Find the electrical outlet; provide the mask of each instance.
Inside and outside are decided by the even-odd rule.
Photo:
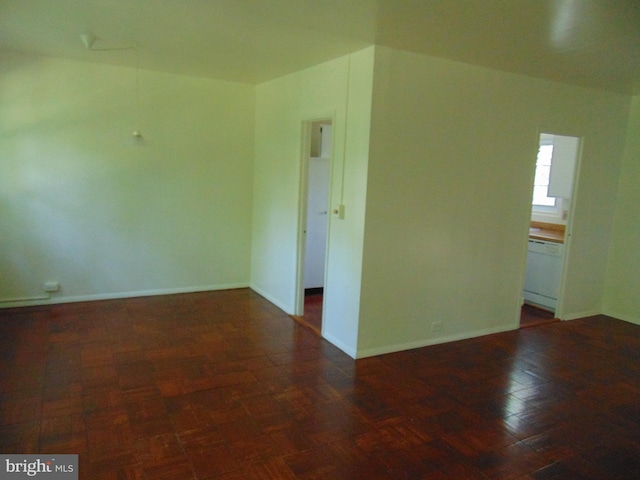
[[[60,286],[59,282],[55,281],[48,281],[44,283],[43,288],[45,292],[54,293],[52,292],[57,292],[60,290]]]

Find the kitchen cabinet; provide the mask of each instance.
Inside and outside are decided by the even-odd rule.
[[[526,274],[525,275],[524,298],[525,302],[554,311],[557,305],[558,292],[560,284],[564,248],[564,244],[540,240],[530,238],[528,249]]]

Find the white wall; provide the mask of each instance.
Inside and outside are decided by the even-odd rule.
[[[250,264],[251,202],[255,94],[253,86],[141,70],[141,129],[149,145],[145,147],[126,147],[135,121],[135,73],[133,69],[30,56],[2,54],[0,84],[0,152],[0,299],[15,299],[42,295],[42,283],[49,280],[59,281],[62,288],[52,301],[75,300],[248,285]]]
[[[329,221],[328,267],[325,288],[325,309],[323,321],[323,335],[348,353],[355,355],[358,323],[364,211],[365,203],[372,75],[374,48],[368,49],[259,85],[256,94],[256,148],[254,182],[254,218],[253,225],[252,288],[289,313],[294,313],[296,298],[296,267],[298,246],[301,160],[304,155],[301,142],[303,121],[333,117],[333,142],[331,206],[335,208],[342,201],[346,206],[346,217],[341,221],[331,214]]]
[[[334,131],[331,206],[346,205],[345,220],[330,216],[328,271],[323,335],[352,356],[362,356],[513,328],[516,324],[524,270],[533,172],[539,131],[584,137],[584,151],[573,220],[563,319],[601,312],[608,255],[610,250],[604,310],[621,318],[638,320],[638,143],[638,98],[634,99],[623,174],[619,177],[629,97],[554,83],[380,47],[371,48],[255,87],[247,85],[141,71],[141,129],[150,146],[136,149],[124,145],[133,126],[133,69],[3,53],[0,80],[0,152],[0,300],[42,296],[42,282],[55,279],[63,286],[53,302],[238,286],[250,285],[289,313],[295,306],[302,121],[333,117]],[[611,235],[618,183],[621,178],[613,241]],[[434,322],[442,324],[437,332],[430,330]]]
[[[611,248],[604,302],[604,312],[614,317],[640,324],[640,134],[640,96],[635,96],[632,101],[632,105],[627,133],[627,138],[623,168],[620,178],[620,187],[616,213],[614,234]]]
[[[358,353],[358,357],[515,328],[521,300],[533,175],[540,131],[584,137],[584,156],[575,208],[565,301],[560,314],[567,318],[600,311],[627,109],[628,97],[559,84],[444,60],[378,47],[376,53]]]

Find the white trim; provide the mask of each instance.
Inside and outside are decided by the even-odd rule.
[[[295,290],[295,296],[293,314],[298,316],[302,316],[304,312],[304,271],[306,251],[306,229],[308,197],[308,162],[311,146],[311,130],[313,121],[301,121],[301,147],[299,167],[298,206],[297,226],[296,265]]]
[[[584,145],[585,140],[584,135],[561,133],[555,133],[552,135],[565,136],[572,136],[578,139],[578,148],[574,167],[571,197],[568,210],[568,219],[565,223],[564,250],[562,260],[562,265],[560,282],[555,310],[555,317],[564,320],[572,320],[601,313],[600,311],[586,312],[582,312],[577,315],[569,315],[565,314],[565,294],[568,282],[568,274],[570,262],[572,246],[572,238],[573,226],[575,222],[575,214],[579,190],[579,182],[582,166],[582,161]]]
[[[561,316],[556,315],[556,317],[564,321],[568,321],[575,320],[583,318],[590,317],[602,314],[602,312],[598,310],[591,310],[569,314],[564,314]]]
[[[332,335],[328,335],[323,332],[322,337],[336,347],[354,359],[358,358],[356,349],[353,348],[347,345]]]
[[[640,326],[640,316],[629,315],[616,312],[611,310],[605,309],[603,314],[614,318],[623,321],[635,324]]]
[[[32,296],[16,298],[8,298],[0,299],[0,308],[2,308],[2,304],[14,304],[20,302],[29,302],[49,300],[52,297],[49,293],[44,295],[36,296]]]
[[[30,300],[21,299],[7,300],[5,304],[1,304],[0,308],[6,308],[47,305],[82,302],[131,298],[186,293],[190,293],[221,290],[227,290],[243,288],[249,288],[248,283],[233,283],[205,286],[201,286],[151,290],[85,295],[62,297],[52,297],[47,300],[43,298]]]
[[[477,330],[449,336],[425,339],[416,341],[373,348],[370,349],[358,350],[355,358],[359,359],[374,356],[419,348],[439,344],[468,339],[499,333],[516,330],[519,328],[513,325],[506,325],[498,327]]]
[[[304,282],[306,247],[306,233],[308,201],[308,174],[311,145],[311,130],[314,123],[327,121],[332,127],[332,134],[331,151],[329,159],[330,181],[327,203],[327,209],[331,210],[331,201],[333,193],[333,179],[335,155],[335,137],[336,113],[333,109],[324,115],[316,114],[300,120],[301,132],[301,147],[299,165],[298,207],[297,226],[296,274],[295,281],[295,296],[293,310],[291,314],[300,316],[304,314]],[[325,246],[324,287],[327,283],[328,275],[327,270],[330,232],[332,216],[328,212],[327,221],[327,235],[325,239]]]
[[[291,305],[286,305],[261,289],[255,286],[249,285],[249,288],[282,310],[289,315],[295,315],[294,311],[291,307]]]

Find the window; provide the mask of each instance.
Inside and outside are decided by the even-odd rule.
[[[538,155],[537,156],[533,191],[532,206],[532,212],[537,212],[542,214],[559,215],[561,206],[562,199],[550,196],[549,192],[554,148],[554,135],[544,133],[540,135]]]
[[[558,223],[566,223],[572,195],[574,173],[580,145],[580,137],[544,133],[540,133],[534,180],[532,203],[532,220],[541,222]]]
[[[532,203],[534,207],[556,207],[556,198],[548,196],[549,183],[550,177],[553,149],[553,145],[541,144],[539,148],[536,165]]]

